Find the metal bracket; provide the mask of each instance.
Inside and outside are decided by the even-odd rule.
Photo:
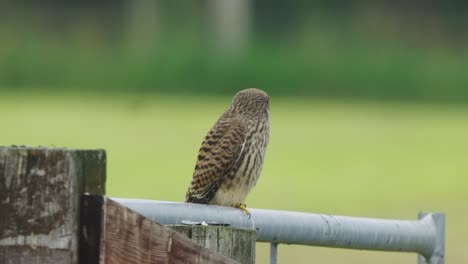
[[[434,223],[435,230],[436,234],[436,237],[434,245],[434,249],[431,256],[427,258],[423,256],[419,255],[418,258],[418,264],[445,264],[445,214],[441,213],[419,213],[418,218],[421,219],[426,216],[431,216]]]

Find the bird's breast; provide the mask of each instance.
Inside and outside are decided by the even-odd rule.
[[[226,177],[210,203],[227,206],[234,206],[239,203],[245,203],[248,194],[255,185],[261,173],[264,158],[269,136],[269,130],[268,123],[264,124],[259,124],[256,126],[248,133],[246,142],[240,158]]]

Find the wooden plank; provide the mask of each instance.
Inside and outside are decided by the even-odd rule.
[[[106,156],[104,150],[86,150],[15,147],[0,147],[0,247],[1,263],[78,263],[78,213],[80,193],[91,192],[103,194],[105,190]]]
[[[183,235],[148,219],[108,198],[100,196],[88,195],[83,196],[83,205],[87,204],[88,210],[92,211],[101,206],[101,221],[90,225],[102,227],[90,230],[86,227],[88,237],[98,237],[100,238],[97,244],[100,250],[98,256],[87,256],[88,263],[94,264],[95,263],[107,264],[114,263],[166,263],[170,264],[183,263],[194,264],[203,263],[210,264],[215,263],[228,264],[239,263],[194,243],[190,239]],[[92,234],[92,232],[100,232],[100,234]],[[83,251],[93,253],[93,250]],[[85,213],[81,216],[86,217],[87,213]]]
[[[251,264],[255,263],[255,250],[256,234],[254,230],[233,228],[228,226],[182,225],[174,225],[169,227],[185,235],[190,238],[196,243],[237,261],[244,264]]]

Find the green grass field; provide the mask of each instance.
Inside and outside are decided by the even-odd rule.
[[[447,213],[447,263],[467,263],[468,211],[468,108],[460,106],[362,103],[339,101],[320,101],[304,99],[279,99],[271,98],[271,137],[262,176],[247,202],[249,207],[304,211],[331,214],[391,218],[414,219],[419,211],[441,211]],[[72,95],[50,96],[34,94],[1,94],[0,99],[1,126],[0,133],[0,145],[22,144],[34,146],[85,148],[106,148],[108,156],[108,171],[107,192],[109,196],[183,201],[191,176],[198,148],[205,133],[230,103],[230,98],[174,97],[100,96]],[[328,249],[312,247],[280,245],[279,256],[280,263],[337,263],[416,263],[416,254],[407,254]],[[267,263],[268,247],[260,244],[257,251],[259,263]]]

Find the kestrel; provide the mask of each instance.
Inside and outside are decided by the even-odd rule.
[[[262,90],[252,88],[240,91],[236,94],[229,109],[221,116],[204,138],[199,151],[192,180],[186,195],[186,202],[191,203],[212,204],[239,208],[249,215],[245,203],[246,197],[255,185],[261,173],[264,158],[269,138],[269,96]]]

